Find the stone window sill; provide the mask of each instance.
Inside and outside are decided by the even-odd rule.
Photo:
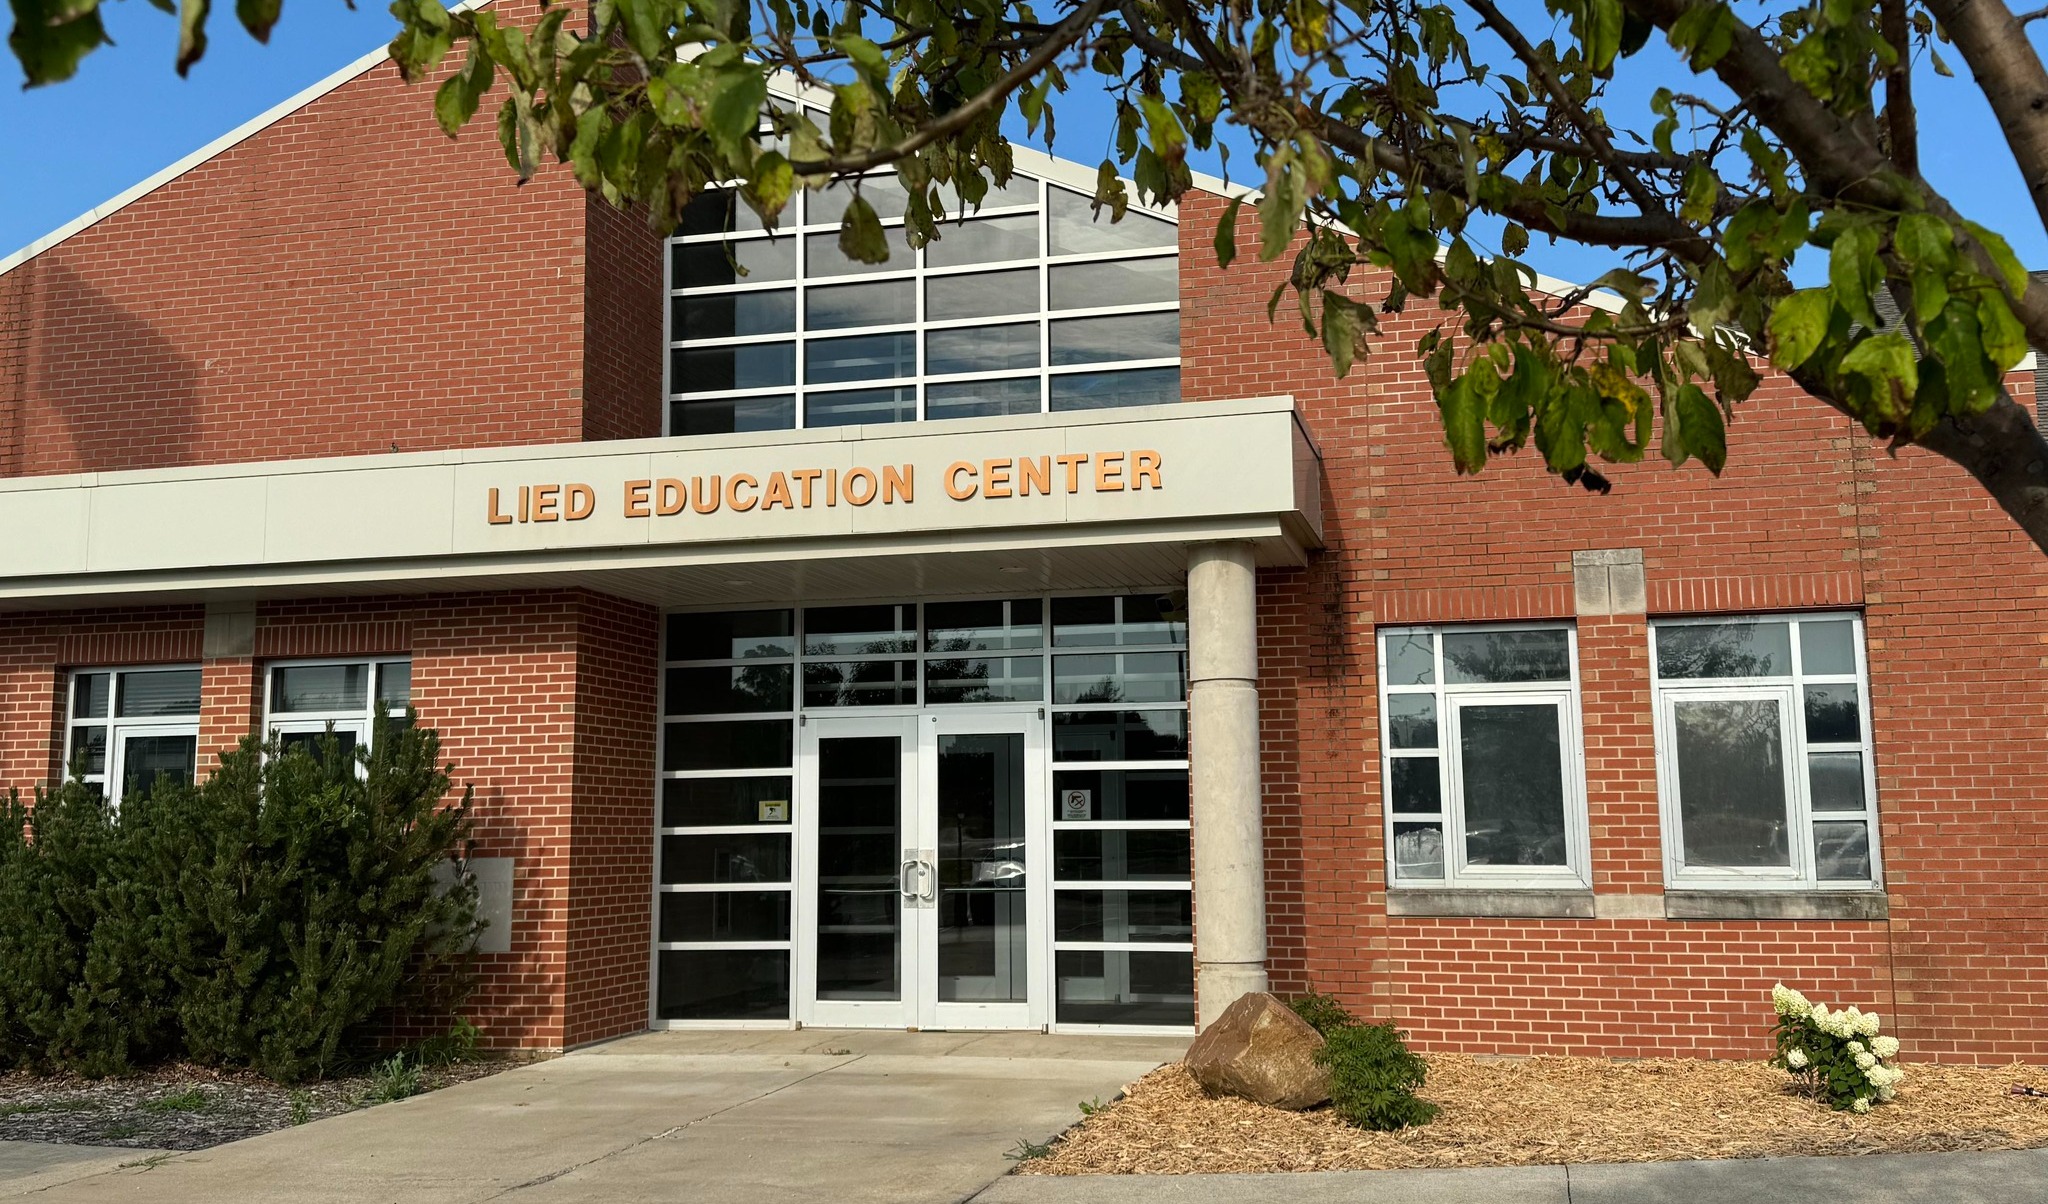
[[[1665,917],[1680,920],[1743,919],[1785,920],[1846,920],[1879,921],[1888,919],[1888,896],[1881,890],[1845,891],[1674,890],[1664,893]]]
[[[1495,917],[1554,918],[1591,918],[1594,914],[1594,897],[1592,891],[1581,889],[1421,889],[1405,888],[1386,891],[1387,908],[1389,916],[1491,918]]]

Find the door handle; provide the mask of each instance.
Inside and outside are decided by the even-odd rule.
[[[929,906],[935,902],[936,867],[932,859],[920,859],[919,864],[922,881],[922,890],[920,896],[921,902]]]
[[[913,872],[922,872],[923,862],[914,858],[904,860],[899,868],[899,892],[905,899],[916,900],[919,896],[919,891],[910,884],[909,875]]]

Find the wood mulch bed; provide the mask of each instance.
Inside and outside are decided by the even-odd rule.
[[[160,1068],[129,1077],[92,1080],[68,1076],[0,1075],[0,1139],[168,1150],[196,1150],[380,1103],[376,1079],[366,1074],[285,1087],[249,1072],[225,1072],[181,1065]],[[522,1062],[491,1057],[421,1070],[416,1094],[486,1076]]]
[[[1788,1075],[1761,1062],[1536,1057],[1510,1060],[1431,1054],[1425,1097],[1442,1106],[1436,1121],[1394,1134],[1350,1128],[1326,1108],[1297,1114],[1229,1098],[1211,1099],[1178,1064],[1157,1070],[1129,1087],[1125,1096],[1087,1117],[1019,1171],[1040,1174],[1174,1174],[1533,1165],[2048,1147],[2048,1099],[2013,1095],[2016,1083],[2048,1089],[2048,1069],[2025,1065],[1997,1068],[1908,1064],[1896,1099],[1863,1116],[1835,1112],[1791,1089]]]

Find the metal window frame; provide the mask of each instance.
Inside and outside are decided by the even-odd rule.
[[[412,665],[412,655],[408,654],[306,658],[287,658],[261,661],[263,705],[263,731],[266,741],[278,733],[323,732],[330,723],[337,729],[356,732],[360,749],[369,750],[374,739],[375,719],[384,666],[394,664]],[[275,708],[275,671],[288,668],[344,667],[363,664],[369,671],[364,707],[355,709],[279,713]]]
[[[1828,610],[1687,616],[1653,619],[1646,625],[1655,735],[1655,756],[1665,880],[1669,889],[1781,890],[1791,892],[1871,891],[1884,888],[1884,876],[1865,621],[1860,610]],[[1785,690],[1790,710],[1784,716],[1789,752],[1786,760],[1788,827],[1804,839],[1792,851],[1790,872],[1739,867],[1687,867],[1684,862],[1673,726],[1673,702],[1754,688]],[[1719,626],[1747,622],[1787,623],[1791,674],[1734,678],[1664,678],[1658,664],[1657,633],[1662,627]],[[1860,811],[1816,812],[1812,809],[1809,753],[1856,752],[1861,754],[1865,807]],[[1806,686],[1854,684],[1857,691],[1860,742],[1810,742],[1806,733],[1804,695]],[[1868,879],[1822,881],[1816,876],[1815,825],[1830,822],[1864,822],[1870,858]],[[1805,673],[1800,624],[1849,621],[1854,673]]]
[[[60,777],[67,781],[77,748],[77,734],[81,728],[106,727],[107,739],[101,772],[81,775],[81,782],[99,786],[110,807],[118,808],[121,790],[113,770],[119,755],[120,728],[170,728],[181,734],[188,727],[196,742],[204,703],[203,665],[184,662],[161,664],[87,665],[66,668],[64,679],[64,731]],[[188,715],[118,717],[119,678],[129,672],[191,671],[201,673],[201,707]],[[99,718],[77,716],[76,682],[79,676],[104,672],[109,675],[107,715]]]
[[[1583,734],[1583,696],[1575,622],[1547,621],[1386,625],[1375,631],[1381,815],[1387,888],[1467,890],[1512,889],[1591,889],[1592,874]],[[1461,768],[1457,765],[1453,740],[1457,727],[1454,712],[1465,700],[1491,698],[1501,703],[1538,701],[1559,707],[1561,771],[1565,790],[1566,865],[1559,867],[1477,867],[1465,865],[1465,818]],[[1445,675],[1443,637],[1446,633],[1559,630],[1566,634],[1568,678],[1555,682],[1449,683]],[[1396,816],[1392,794],[1392,765],[1397,759],[1435,759],[1440,809],[1434,818],[1442,833],[1443,877],[1399,877],[1395,849]],[[1402,695],[1428,696],[1434,700],[1437,734],[1436,746],[1426,749],[1396,749],[1392,747],[1389,698]],[[1391,638],[1425,634],[1432,638],[1433,683],[1395,686],[1388,680],[1388,648]],[[1402,813],[1397,821],[1403,824],[1432,822],[1430,815]]]

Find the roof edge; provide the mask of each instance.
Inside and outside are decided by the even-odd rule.
[[[381,46],[291,96],[56,229],[0,259],[0,276],[10,271],[270,127],[389,60],[389,46]],[[493,0],[463,0],[450,8],[450,12],[464,12],[488,6]]]

